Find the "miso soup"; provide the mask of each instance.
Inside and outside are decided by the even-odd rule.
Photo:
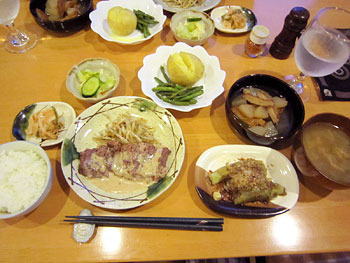
[[[319,172],[331,180],[344,185],[350,185],[350,137],[341,129],[329,123],[318,122],[308,126],[303,130],[302,141],[307,158]]]

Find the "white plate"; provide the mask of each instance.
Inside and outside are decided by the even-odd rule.
[[[211,105],[212,101],[224,91],[223,83],[226,75],[225,71],[221,70],[219,60],[216,56],[210,56],[202,46],[198,46],[192,47],[182,42],[178,42],[173,46],[162,46],[158,47],[155,53],[145,57],[143,61],[143,66],[138,73],[138,77],[141,82],[141,87],[144,94],[152,99],[157,104],[165,108],[178,110],[179,111],[188,112],[194,109],[205,107]],[[198,97],[198,102],[195,104],[187,106],[179,106],[167,103],[158,98],[152,88],[156,87],[157,83],[153,77],[157,77],[164,81],[164,79],[160,70],[160,66],[166,66],[167,61],[169,56],[172,54],[180,51],[184,51],[196,55],[203,63],[205,67],[205,71],[203,76],[195,85],[204,85],[204,94]]]
[[[153,200],[159,196],[170,187],[177,177],[181,169],[183,163],[185,151],[185,144],[181,128],[177,121],[169,111],[156,105],[150,100],[138,97],[121,96],[111,98],[97,103],[83,111],[69,129],[61,148],[61,166],[65,179],[72,189],[84,200],[94,205],[105,208],[114,209],[127,209],[137,207],[145,204]],[[119,115],[129,113],[136,117],[146,119],[148,125],[154,128],[155,136],[161,144],[171,150],[168,160],[169,171],[166,177],[149,186],[140,183],[127,181],[122,182],[122,187],[128,187],[128,190],[111,192],[103,189],[87,178],[78,173],[79,159],[68,158],[72,149],[66,146],[72,142],[79,153],[88,148],[94,148],[99,146],[93,139],[96,134],[105,128],[105,125]],[[140,106],[145,101],[156,108],[151,109],[144,106],[140,111]]]
[[[19,112],[14,121],[12,131],[13,136],[18,140],[24,140],[32,142],[40,145],[41,146],[50,146],[58,144],[62,142],[66,134],[67,130],[75,120],[76,114],[73,108],[69,104],[62,102],[39,102],[27,106]],[[63,123],[63,129],[59,132],[57,140],[44,140],[38,137],[26,137],[26,130],[30,116],[44,108],[50,106],[54,106],[56,110],[58,117],[59,122]]]
[[[129,44],[138,44],[153,37],[156,34],[162,30],[166,17],[163,13],[163,9],[161,5],[157,5],[151,0],[111,0],[107,1],[101,1],[96,4],[96,9],[89,14],[89,17],[92,22],[91,25],[91,29],[98,34],[105,40],[115,42],[126,45]],[[128,36],[119,36],[112,34],[108,25],[107,18],[109,9],[116,6],[120,6],[131,10],[132,12],[133,9],[140,10],[154,17],[158,24],[148,27],[151,34],[146,39],[140,31],[136,30]]]
[[[187,9],[189,9],[203,12],[209,10],[218,5],[221,1],[222,0],[207,0],[201,5],[196,5],[190,8]],[[175,13],[181,11],[185,9],[183,8],[182,8],[170,6],[165,2],[162,0],[154,0],[154,2],[162,6],[164,10]]]
[[[282,213],[292,208],[297,202],[299,194],[299,184],[296,172],[291,162],[282,154],[274,149],[262,146],[240,145],[222,145],[213,147],[205,151],[197,160],[195,174],[195,182],[198,193],[205,204],[212,209],[222,213],[236,215],[254,215],[269,216]],[[273,208],[268,208],[261,205],[259,207],[239,205],[223,201],[215,201],[211,196],[205,186],[206,179],[210,171],[214,171],[221,167],[239,160],[239,158],[252,158],[263,161],[267,168],[268,176],[275,182],[285,187],[287,195],[283,196],[278,196],[270,201],[277,207]]]
[[[249,31],[257,24],[257,20],[254,13],[249,9],[244,7],[238,6],[221,6],[212,10],[211,15],[211,17],[214,21],[216,29],[223,32],[228,33],[244,33]],[[229,8],[238,9],[239,9],[246,15],[247,19],[247,22],[245,26],[245,27],[238,29],[231,29],[223,27],[222,22],[222,15],[226,14]]]

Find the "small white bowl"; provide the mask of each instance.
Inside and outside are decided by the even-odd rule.
[[[151,0],[111,0],[109,1],[101,1],[97,3],[96,8],[89,16],[91,21],[91,29],[98,34],[104,39],[108,41],[115,42],[124,45],[133,45],[138,44],[147,40],[151,38],[162,30],[166,17],[163,13],[163,9],[161,5],[157,5]],[[126,8],[132,11],[133,9],[142,11],[149,15],[153,16],[157,22],[159,23],[149,27],[150,34],[146,39],[140,31],[136,30],[127,36],[118,36],[112,33],[108,25],[107,16],[108,18],[108,11],[112,8],[118,6]]]
[[[27,207],[15,213],[0,213],[0,219],[7,219],[22,216],[31,212],[41,204],[47,196],[50,191],[52,186],[53,176],[53,172],[49,157],[43,149],[38,145],[31,142],[25,141],[14,141],[0,145],[0,152],[17,151],[27,151],[31,150],[40,156],[45,162],[47,166],[47,178],[44,186],[41,193],[37,199],[32,201],[32,203]]]
[[[119,83],[120,77],[120,71],[117,65],[116,65],[107,59],[101,58],[89,58],[80,62],[72,67],[69,72],[66,79],[66,86],[69,92],[73,94],[76,98],[82,101],[90,103],[96,103],[107,98],[111,97],[113,93],[116,89]],[[81,83],[78,80],[76,74],[83,69],[87,69],[98,72],[102,69],[110,75],[113,75],[115,78],[115,84],[112,89],[109,90],[102,95],[98,93],[92,97],[83,97],[81,93],[80,87]]]
[[[191,46],[202,45],[212,36],[215,30],[215,26],[214,22],[211,18],[210,16],[203,12],[191,10],[184,10],[173,15],[171,19],[170,26],[172,32],[174,36],[177,41],[186,43]],[[184,38],[178,35],[176,30],[180,23],[185,23],[188,18],[201,18],[205,25],[205,34],[199,39],[190,39]]]

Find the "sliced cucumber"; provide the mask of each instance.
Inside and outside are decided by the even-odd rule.
[[[94,96],[97,92],[100,86],[100,82],[99,78],[95,76],[92,76],[84,82],[81,89],[82,95],[84,97],[90,97]]]
[[[114,85],[115,84],[115,80],[114,79],[110,79],[104,82],[102,82],[101,77],[100,80],[102,83],[101,83],[99,92],[102,94],[107,91],[111,89]]]

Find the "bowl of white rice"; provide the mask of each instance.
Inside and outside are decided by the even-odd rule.
[[[26,141],[14,141],[0,145],[0,219],[6,219],[24,215],[32,211],[40,205],[46,197],[51,189],[53,177],[53,173],[50,161],[45,151],[39,146],[33,143]]]

